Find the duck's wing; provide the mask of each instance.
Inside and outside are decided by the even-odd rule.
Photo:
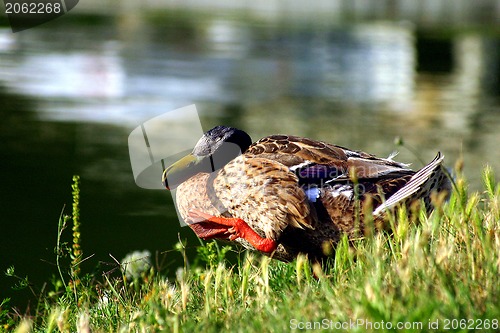
[[[364,152],[351,150],[350,149],[320,141],[300,137],[284,135],[272,135],[264,138],[251,145],[244,155],[263,158],[276,161],[286,166],[292,171],[296,173],[302,183],[324,184],[326,182],[339,182],[348,180],[354,177],[358,179],[372,179],[385,178],[389,175],[393,177],[399,177],[414,173],[406,164],[395,162],[390,158],[384,159]]]
[[[225,166],[213,179],[213,188],[217,198],[231,216],[243,219],[252,229],[263,232],[266,238],[278,239],[281,232],[289,225],[298,228],[313,228],[314,218],[314,213],[312,213],[306,196],[299,184],[297,176],[281,163],[263,158],[240,155]]]
[[[421,198],[428,199],[431,192],[444,190],[449,192],[451,189],[451,185],[447,175],[443,170],[442,163],[444,156],[439,152],[434,159],[434,160],[414,174],[408,182],[395,193],[388,198],[385,202],[380,205],[374,210],[373,215],[378,215],[387,210],[392,208],[398,204],[414,198]]]

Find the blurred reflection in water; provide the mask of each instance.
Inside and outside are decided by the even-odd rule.
[[[416,168],[442,150],[450,167],[463,153],[466,174],[478,190],[481,167],[488,162],[499,173],[500,150],[496,149],[500,141],[499,84],[499,37],[482,31],[449,33],[425,30],[409,23],[366,23],[335,25],[322,22],[289,22],[244,18],[228,15],[191,15],[181,12],[138,16],[124,16],[100,19],[94,24],[74,24],[66,26],[63,20],[17,34],[0,30],[1,174],[0,210],[2,234],[11,236],[2,241],[2,252],[10,255],[0,258],[0,270],[13,263],[21,274],[45,281],[55,268],[41,259],[53,263],[57,220],[63,204],[70,204],[70,179],[74,173],[82,175],[83,250],[86,255],[97,254],[85,265],[92,270],[100,260],[112,264],[108,252],[119,258],[131,250],[148,248],[153,252],[171,249],[179,234],[193,246],[198,244],[191,232],[180,227],[168,192],[142,190],[135,185],[128,157],[127,138],[130,131],[141,123],[164,112],[195,103],[202,116],[204,130],[221,123],[242,127],[255,139],[273,133],[286,133],[312,137],[384,156],[400,149],[399,161],[412,162]],[[168,252],[166,261],[171,272],[181,260],[180,256]],[[402,137],[408,147],[396,147],[394,137]]]
[[[414,53],[411,26],[382,24],[353,26],[348,28],[290,31],[269,27],[263,28],[235,21],[214,19],[199,34],[201,49],[189,50],[174,44],[163,45],[155,41],[136,48],[132,57],[130,51],[134,44],[107,40],[93,43],[92,50],[72,50],[64,47],[65,40],[60,45],[40,44],[33,51],[31,42],[0,64],[8,73],[2,80],[16,92],[44,99],[44,115],[49,118],[100,121],[130,125],[159,113],[159,106],[164,110],[190,101],[238,104],[242,105],[262,103],[285,96],[296,98],[315,98],[323,101],[352,105],[366,105],[382,103],[399,108],[411,102],[414,79]],[[153,102],[157,106],[149,109],[147,104]],[[49,33],[41,29],[36,34]]]

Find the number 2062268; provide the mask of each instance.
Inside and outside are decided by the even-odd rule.
[[[63,10],[61,3],[37,3],[33,2],[17,3],[13,3],[7,2],[5,5],[5,14],[44,14],[61,13]]]

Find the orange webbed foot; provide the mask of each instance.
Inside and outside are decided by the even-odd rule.
[[[196,231],[193,224],[199,224],[205,228],[210,228],[210,224],[215,224],[219,229],[223,226],[227,228],[223,235],[227,238],[232,241],[241,238],[247,241],[257,250],[266,253],[272,253],[276,248],[278,244],[274,240],[262,237],[258,234],[243,220],[239,218],[234,218],[218,217],[210,215],[195,209],[188,212],[188,216],[194,222],[191,226],[199,236],[203,234]],[[201,237],[205,239],[209,237]]]

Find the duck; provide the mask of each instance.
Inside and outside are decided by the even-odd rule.
[[[219,125],[204,133],[195,146],[191,153],[166,168],[161,178],[166,189],[175,191],[175,200],[180,216],[199,238],[206,240],[215,239],[238,243],[248,249],[258,251],[275,259],[290,262],[300,254],[305,254],[312,260],[320,260],[332,256],[336,245],[345,234],[351,241],[364,236],[370,222],[380,228],[385,228],[387,212],[403,205],[410,207],[421,202],[429,214],[432,210],[431,196],[433,192],[449,194],[451,189],[448,173],[443,165],[444,157],[439,151],[434,159],[420,170],[414,171],[406,164],[394,161],[394,155],[385,158],[321,141],[292,135],[271,135],[254,142],[245,131],[232,127]]]

